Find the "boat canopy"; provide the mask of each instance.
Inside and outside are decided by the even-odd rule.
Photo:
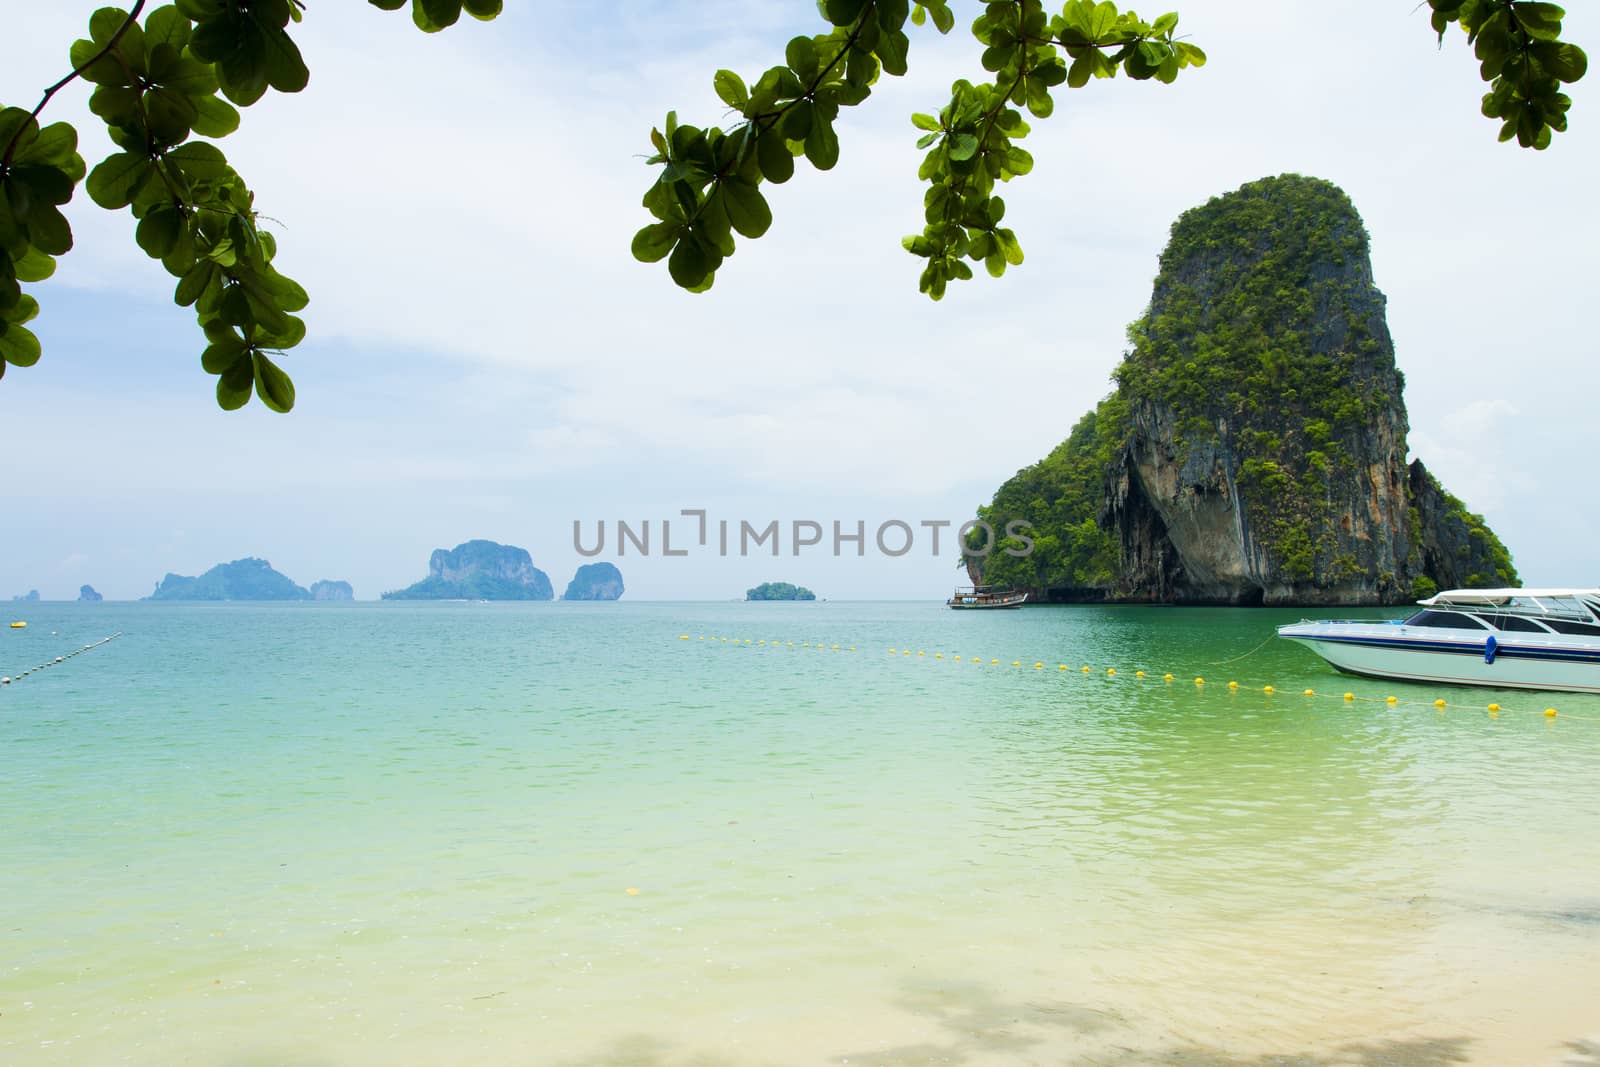
[[[1549,588],[1529,589],[1466,589],[1446,591],[1417,602],[1424,607],[1471,610],[1495,609],[1523,614],[1589,618],[1600,616],[1600,589]]]

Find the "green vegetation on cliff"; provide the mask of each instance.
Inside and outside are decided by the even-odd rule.
[[[553,600],[553,589],[546,573],[533,566],[529,552],[522,548],[475,538],[450,550],[436,549],[430,557],[428,577],[404,589],[383,593],[382,599],[413,600]]]
[[[1066,588],[1079,589],[1107,587],[1115,581],[1118,565],[1117,545],[1112,533],[1097,520],[1103,507],[1106,473],[1115,464],[1130,428],[1127,403],[1113,394],[1080,419],[1066,440],[1040,462],[1020,471],[998,490],[991,505],[978,508],[978,516],[999,532],[1013,519],[1022,518],[1034,525],[1034,548],[1029,556],[1011,556],[1002,549],[1017,546],[1004,539],[983,563],[984,582],[1017,589]],[[969,538],[970,546],[981,549],[983,534],[976,530]]]
[[[1048,457],[1007,481],[978,515],[998,530],[1017,518],[1034,524],[1035,550],[1027,559],[995,553],[980,563],[983,579],[1067,598],[1270,600],[1316,599],[1391,602],[1428,586],[1514,584],[1510,555],[1484,524],[1431,478],[1405,469],[1407,419],[1381,292],[1373,284],[1367,231],[1347,195],[1326,180],[1287,175],[1251,183],[1183,214],[1174,225],[1146,313],[1128,328],[1130,347],[1113,376],[1117,387]],[[1236,542],[1229,551],[1213,550],[1221,539]]]
[[[746,601],[812,601],[816,599],[815,594],[806,588],[783,582],[767,582],[747,591]]]
[[[311,593],[271,567],[265,559],[247,558],[215,566],[198,577],[188,577],[169,573],[156,587],[149,600],[215,601],[286,601],[311,599]]]

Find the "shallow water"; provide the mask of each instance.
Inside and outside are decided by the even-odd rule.
[[[747,1065],[752,1064],[1399,1064],[1600,1064],[1600,697],[1419,688],[1339,677],[1304,649],[1266,638],[1300,612],[1079,608],[972,614],[926,604],[28,605],[29,629],[0,634],[0,675],[123,630],[124,637],[0,690],[0,1063]]]

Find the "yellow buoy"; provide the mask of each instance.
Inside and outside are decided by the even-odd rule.
[[[1314,696],[1316,692],[1312,689],[1308,688],[1303,691],[1303,695],[1310,696]]]
[[[1043,669],[1043,662],[1036,662],[1034,666],[1036,670],[1037,669]]]
[[[1064,663],[1058,666],[1058,671],[1066,671],[1067,667]]]
[[[27,622],[18,620],[20,621],[14,621],[10,623],[10,628],[17,629],[26,628]]]
[[[1394,705],[1398,703],[1398,697],[1391,695],[1386,698],[1386,704]]]
[[[889,654],[896,654],[896,649],[892,648],[889,649]]]
[[[1447,702],[1441,698],[1435,700],[1434,705],[1437,708],[1444,708],[1447,706]]]
[[[1544,712],[1545,717],[1550,718],[1555,718],[1558,714],[1557,709],[1551,708],[1546,708]]]
[[[689,635],[680,635],[679,640],[685,641],[689,640]]]
[[[1108,668],[1105,673],[1109,676],[1113,676],[1116,674],[1116,670],[1113,668]]]
[[[1233,689],[1237,689],[1240,687],[1236,681],[1230,681],[1228,684],[1228,688]]]
[[[1084,673],[1087,674],[1091,672],[1091,668],[1086,665],[1081,668],[1083,674]]]
[[[998,665],[1000,661],[992,658],[990,661],[991,665]],[[1012,665],[1016,665],[1015,663]]]
[[[1194,680],[1194,684],[1199,685],[1204,685],[1205,681],[1203,677],[1196,677]]]
[[[1271,694],[1275,691],[1273,686],[1268,685],[1263,688],[1264,693]]]
[[[1141,679],[1146,677],[1146,672],[1139,670],[1136,673],[1136,677]]]
[[[633,887],[628,887],[625,891],[628,896],[636,896],[640,894],[640,889]]]
[[[919,658],[925,657],[925,652],[919,651],[917,654]],[[834,646],[835,650],[839,646]]]
[[[954,661],[961,661],[962,657],[958,655],[956,655],[952,657]]]
[[[1343,695],[1343,699],[1348,702],[1349,701],[1354,701],[1355,698],[1353,693],[1347,692]]]
[[[1502,709],[1498,703],[1492,703],[1487,706],[1487,710],[1493,713],[1499,712]]]
[[[942,653],[936,653],[935,659],[943,659],[943,657]]]
[[[1170,673],[1166,673],[1162,676],[1165,681],[1170,682],[1174,680],[1174,675]]]
[[[1019,661],[1013,661],[1012,666],[1016,667],[1021,665]]]

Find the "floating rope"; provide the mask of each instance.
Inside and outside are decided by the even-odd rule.
[[[79,647],[53,659],[21,671],[14,677],[0,675],[0,688],[7,687],[34,673],[62,664],[75,657],[98,648],[123,635],[120,631],[98,641]]]
[[[1269,698],[1297,695],[1308,698],[1333,700],[1348,703],[1373,703],[1391,707],[1430,707],[1442,714],[1449,708],[1481,707],[1476,705],[1451,704],[1441,698],[1430,701],[1401,700],[1398,696],[1372,697],[1358,695],[1352,692],[1326,693],[1307,688],[1296,693],[1269,685],[1243,686],[1237,681],[1228,681],[1225,686],[1230,692],[1257,691]],[[701,642],[721,647],[785,649],[858,653],[857,646],[804,641],[800,642],[720,636],[680,634],[679,642]],[[1024,660],[938,652],[897,647],[887,649],[893,658],[994,666],[1009,663],[1012,669],[1030,667]],[[1134,684],[1145,681],[1172,684],[1178,679],[1174,673],[1137,670],[1119,673],[1115,667],[1098,669],[1085,664],[1075,670],[1062,663],[1050,675],[1099,676],[1112,683],[1132,678]],[[1559,713],[1554,707],[1545,707],[1542,712],[1544,718],[1591,722],[1600,722],[1600,717]],[[1497,718],[1502,712],[1539,714],[1535,709],[1503,709],[1499,703],[1488,703],[1484,708],[1491,718]],[[1191,681],[1196,691],[1207,687],[1206,678],[1197,676]],[[1034,661],[1030,669],[1044,673],[1048,666],[1042,661]],[[1225,663],[1235,662],[1246,657],[1238,657]],[[1262,645],[1245,656],[1254,654]]]
[[[1209,664],[1209,666],[1224,666],[1239,662],[1255,654],[1272,642],[1277,638],[1277,634],[1274,632],[1267,637],[1263,642],[1243,655],[1231,659]]]

